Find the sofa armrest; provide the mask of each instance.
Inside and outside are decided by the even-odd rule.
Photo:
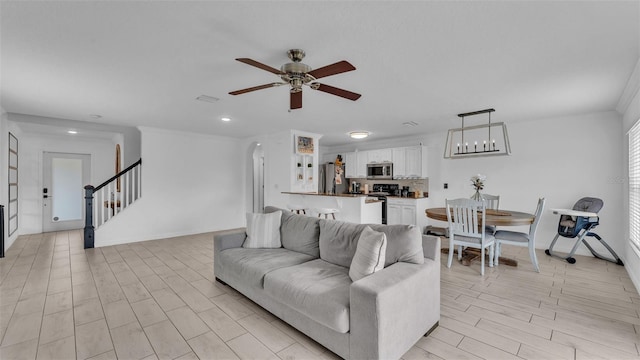
[[[221,252],[224,250],[242,247],[244,241],[246,237],[245,229],[239,229],[214,235],[213,257],[214,259],[214,275],[218,280],[224,282],[228,280],[225,277],[225,267],[221,258]]]
[[[226,233],[218,234],[214,236],[214,253],[228,249],[242,247],[244,241],[246,237],[245,229],[240,229],[230,232]]]
[[[384,359],[399,358],[440,320],[440,262],[425,258],[425,263],[420,265],[399,262],[353,283],[350,288],[350,359]],[[438,237],[436,243],[440,243]]]
[[[441,240],[439,237],[431,235],[422,235],[422,242],[424,257],[428,259],[431,259],[439,263],[441,254]]]

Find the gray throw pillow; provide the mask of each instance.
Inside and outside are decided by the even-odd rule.
[[[281,243],[280,228],[282,211],[277,211],[269,214],[260,214],[248,213],[246,214],[247,226],[246,230],[247,236],[243,244],[243,248],[279,248],[283,245]]]
[[[356,281],[374,273],[384,268],[385,259],[385,255],[387,244],[386,236],[384,233],[375,231],[368,226],[366,226],[359,237],[355,254],[352,260],[349,271],[349,275],[352,281]]]

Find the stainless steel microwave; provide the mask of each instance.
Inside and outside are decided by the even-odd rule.
[[[367,164],[367,179],[393,179],[393,164],[389,162],[385,163],[373,163]]]

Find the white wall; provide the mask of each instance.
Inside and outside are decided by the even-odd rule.
[[[115,142],[107,139],[54,135],[37,134],[23,132],[19,138],[19,168],[18,172],[19,180],[19,234],[26,234],[41,233],[43,229],[42,225],[43,207],[42,197],[43,179],[43,152],[53,152],[87,154],[91,154],[91,184],[95,186],[114,175],[115,165]],[[11,121],[10,124],[19,126],[20,125]]]
[[[443,207],[446,198],[470,197],[474,192],[470,180],[471,176],[480,173],[488,176],[483,192],[501,195],[500,208],[534,213],[538,197],[547,197],[547,208],[571,208],[580,197],[590,196],[602,198],[605,204],[600,214],[601,224],[596,230],[620,255],[625,247],[623,232],[622,184],[620,180],[623,176],[622,153],[619,143],[622,123],[620,114],[613,112],[607,112],[569,117],[510,123],[506,121],[511,142],[512,156],[482,157],[450,160],[443,157],[446,132],[425,134],[393,141],[386,141],[382,147],[416,145],[421,142],[428,147],[429,207]],[[556,234],[559,217],[546,210],[543,215],[537,236],[537,248],[546,248]],[[355,149],[355,144],[350,148],[345,146],[322,149],[323,153],[341,153]],[[568,251],[573,241],[564,239],[553,250]],[[369,145],[357,143],[360,149],[371,149]],[[590,254],[583,245],[579,253]],[[514,227],[513,230],[527,231],[526,227]],[[448,183],[449,189],[443,190],[443,183]],[[433,224],[444,225],[444,223],[429,220]]]
[[[288,195],[281,192],[310,192],[317,191],[318,163],[318,152],[317,148],[321,135],[297,130],[288,131],[269,135],[260,138],[260,142],[264,150],[265,164],[265,206],[274,206],[285,208],[290,203]],[[313,156],[314,180],[312,185],[308,185],[304,188],[295,182],[294,175],[295,162],[294,141],[296,135],[312,137],[316,145],[316,149]]]
[[[240,140],[230,138],[172,131],[142,127],[141,132],[142,174],[142,197],[96,231],[95,238],[95,247],[192,234],[241,227],[245,225],[244,158]]]

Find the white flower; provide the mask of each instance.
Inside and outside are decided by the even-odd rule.
[[[486,180],[486,176],[479,174],[476,175],[471,177],[472,186],[478,191],[483,189],[484,185],[484,183]]]

